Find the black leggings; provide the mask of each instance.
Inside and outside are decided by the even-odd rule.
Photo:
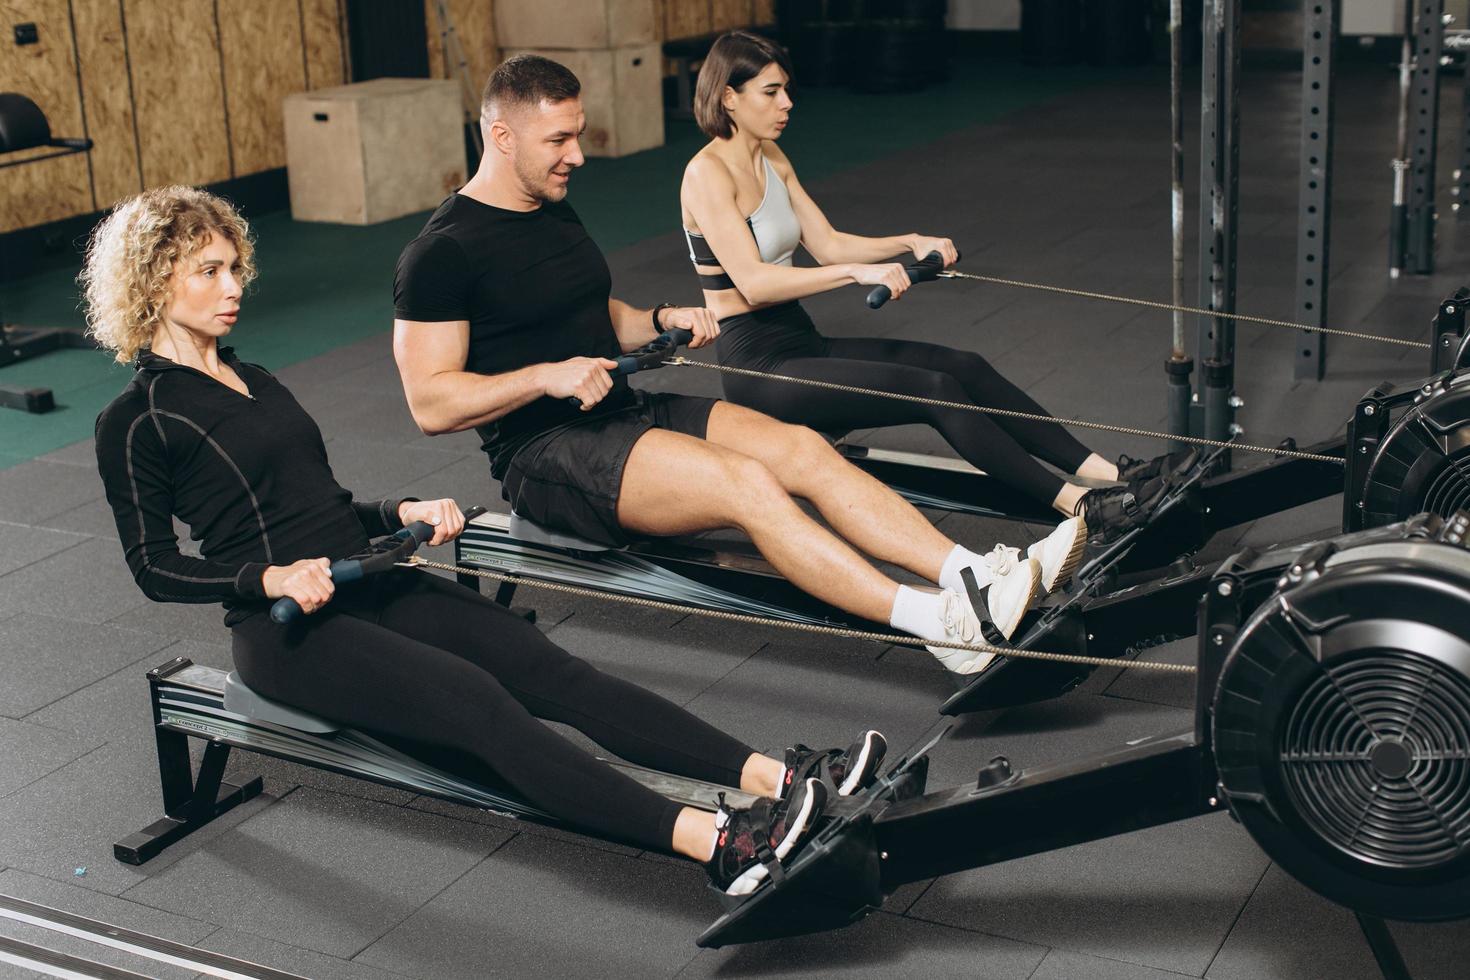
[[[537,720],[543,718],[571,725],[613,753],[638,765],[723,785],[738,786],[742,769],[753,750],[656,694],[602,672],[553,644],[537,628],[472,590],[424,573],[394,572],[342,590],[330,605],[287,629],[260,613],[233,628],[233,656],[240,675],[251,688],[267,697],[378,736],[479,763],[536,806],[585,829],[647,848],[670,852],[674,824],[681,807],[600,761]]]
[[[831,339],[819,336],[797,303],[721,320],[720,359],[723,364],[860,387],[1043,415],[1047,411],[975,353],[922,342],[876,339]],[[726,398],[785,421],[832,433],[921,422],[936,428],[963,459],[994,477],[1050,505],[1066,481],[1036,462],[1034,455],[1071,475],[1092,452],[1060,425],[799,386],[792,383],[722,374]]]

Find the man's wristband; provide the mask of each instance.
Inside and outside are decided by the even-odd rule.
[[[676,304],[664,302],[659,304],[653,309],[651,314],[652,324],[656,334],[663,334],[665,329],[660,322],[659,315],[662,310],[676,307]]]

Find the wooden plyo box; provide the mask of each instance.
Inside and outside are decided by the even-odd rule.
[[[467,180],[462,111],[459,84],[450,80],[382,78],[364,82],[294,94],[283,100],[288,178],[292,215],[295,220],[358,224],[370,224],[433,208]]]
[[[581,142],[582,151],[590,157],[619,157],[664,144],[661,50],[657,43],[598,50],[521,49],[503,51],[505,57],[529,53],[543,56],[567,66],[581,82],[581,99],[587,119],[587,131]]]
[[[543,0],[496,0],[494,10],[496,37],[501,47],[539,49],[604,49],[651,43],[656,40],[656,0],[562,0],[556,4]]]

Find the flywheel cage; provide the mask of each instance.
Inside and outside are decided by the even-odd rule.
[[[1408,870],[1438,867],[1470,855],[1470,680],[1434,660],[1401,651],[1381,650],[1326,665],[1305,687],[1281,732],[1280,761],[1283,780],[1303,821],[1317,834],[1355,860],[1383,867]]]

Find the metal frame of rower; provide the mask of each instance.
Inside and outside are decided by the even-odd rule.
[[[1197,487],[1214,462],[1206,457],[1160,506],[1153,524],[1137,528],[1093,557],[1077,574],[1075,587],[1053,604],[1033,610],[1021,621],[1016,647],[1115,659],[1162,636],[1188,636],[1193,630],[1193,608],[1212,571],[1183,559],[1163,571],[1133,572],[1139,551],[1168,562],[1199,545],[1209,521],[1242,523],[1278,509],[1342,492],[1342,466],[1298,460],[1212,478],[1208,498]],[[488,513],[470,523],[456,544],[456,564],[653,600],[795,622],[868,630],[876,625],[849,616],[803,592],[781,577],[751,547],[722,543],[715,549],[690,539],[639,541],[624,549],[582,550],[557,540],[534,540],[513,530],[511,517]],[[963,685],[939,710],[952,715],[1053,698],[1077,686],[1093,670],[1090,666],[1002,657],[978,676],[961,679]],[[510,607],[519,583],[504,582],[495,600]],[[460,582],[477,589],[479,578],[461,573]],[[1342,450],[1341,440],[1314,449]]]
[[[1222,667],[1237,629],[1277,586],[1284,569],[1310,561],[1324,546],[1314,543],[1258,555],[1248,550],[1230,559],[1209,578],[1202,600],[1187,603],[1199,635],[1194,727],[1178,734],[1150,738],[1086,758],[1029,770],[1017,770],[1002,756],[981,767],[974,784],[926,793],[927,753],[943,735],[899,762],[859,797],[833,799],[813,838],[755,894],[737,899],[716,892],[727,910],[697,939],[701,946],[716,947],[842,927],[874,910],[900,885],[1224,810],[1212,749],[1212,705]],[[165,813],[162,819],[114,845],[116,859],[138,865],[261,792],[259,776],[236,785],[221,780],[231,749],[240,749],[539,823],[567,826],[495,783],[488,771],[448,767],[354,731],[254,698],[250,715],[232,709],[226,673],[178,657],[147,673]],[[722,791],[739,806],[749,799],[737,791],[621,763],[613,763],[638,781],[678,802],[711,810]],[[1383,920],[1359,914],[1365,935],[1387,977],[1407,976]],[[190,759],[190,738],[207,741],[196,775]]]
[[[1319,460],[1282,457],[1256,467],[1210,475],[1213,461],[1206,459],[1167,498],[1150,523],[1093,556],[1078,573],[1070,591],[1024,618],[1015,642],[1016,647],[1115,659],[1161,636],[1189,635],[1188,607],[1208,579],[1208,569],[1195,567],[1186,557],[1223,530],[1300,505],[1342,494],[1351,466]],[[806,623],[863,629],[873,629],[800,591],[780,576],[744,540],[648,539],[619,550],[517,536],[505,515],[488,515],[469,525],[456,546],[456,561],[463,565],[692,606]],[[838,445],[843,454],[920,505],[1005,518],[1051,520],[1040,508],[1019,499],[988,476],[955,460]],[[1052,698],[1074,688],[1092,672],[1088,666],[1002,657],[949,698],[940,710],[950,715]],[[1432,374],[1469,366],[1470,342],[1466,340],[1465,304],[1470,292],[1464,288],[1441,304],[1433,324]],[[1348,434],[1308,447],[1313,454],[1344,459],[1352,436]],[[518,583],[500,585],[496,599],[509,607]],[[480,580],[465,573],[459,581],[477,589]],[[1365,433],[1360,405],[1352,421]]]
[[[980,769],[974,784],[918,795],[914,786],[880,787],[890,797],[845,819],[846,842],[830,827],[825,848],[794,863],[782,886],[794,894],[780,902],[781,889],[769,888],[732,907],[698,939],[701,946],[716,947],[800,932],[800,923],[789,922],[798,913],[828,927],[860,919],[902,885],[1216,812],[1227,807],[1213,752],[1214,706],[1221,672],[1240,627],[1278,587],[1284,573],[1317,565],[1333,553],[1334,546],[1314,543],[1260,554],[1247,550],[1224,564],[1196,607],[1199,643],[1193,729],[1130,743],[1112,751],[1034,770],[1015,770],[1007,759],[999,756]],[[1382,974],[1390,980],[1407,980],[1409,974],[1383,918],[1354,912]]]
[[[262,792],[262,779],[256,776],[235,784],[221,779],[232,749],[244,750],[532,822],[561,826],[559,821],[505,789],[488,769],[462,757],[427,757],[423,746],[413,746],[413,757],[397,746],[275,704],[269,719],[227,710],[227,673],[179,657],[147,672],[165,816],[113,845],[116,860],[141,866],[170,846]],[[615,767],[657,792],[689,805],[713,810],[720,792],[736,806],[752,800],[740,791],[614,762]],[[204,754],[196,772],[189,753],[189,738],[205,740]],[[250,704],[256,708],[270,704],[252,693]]]

